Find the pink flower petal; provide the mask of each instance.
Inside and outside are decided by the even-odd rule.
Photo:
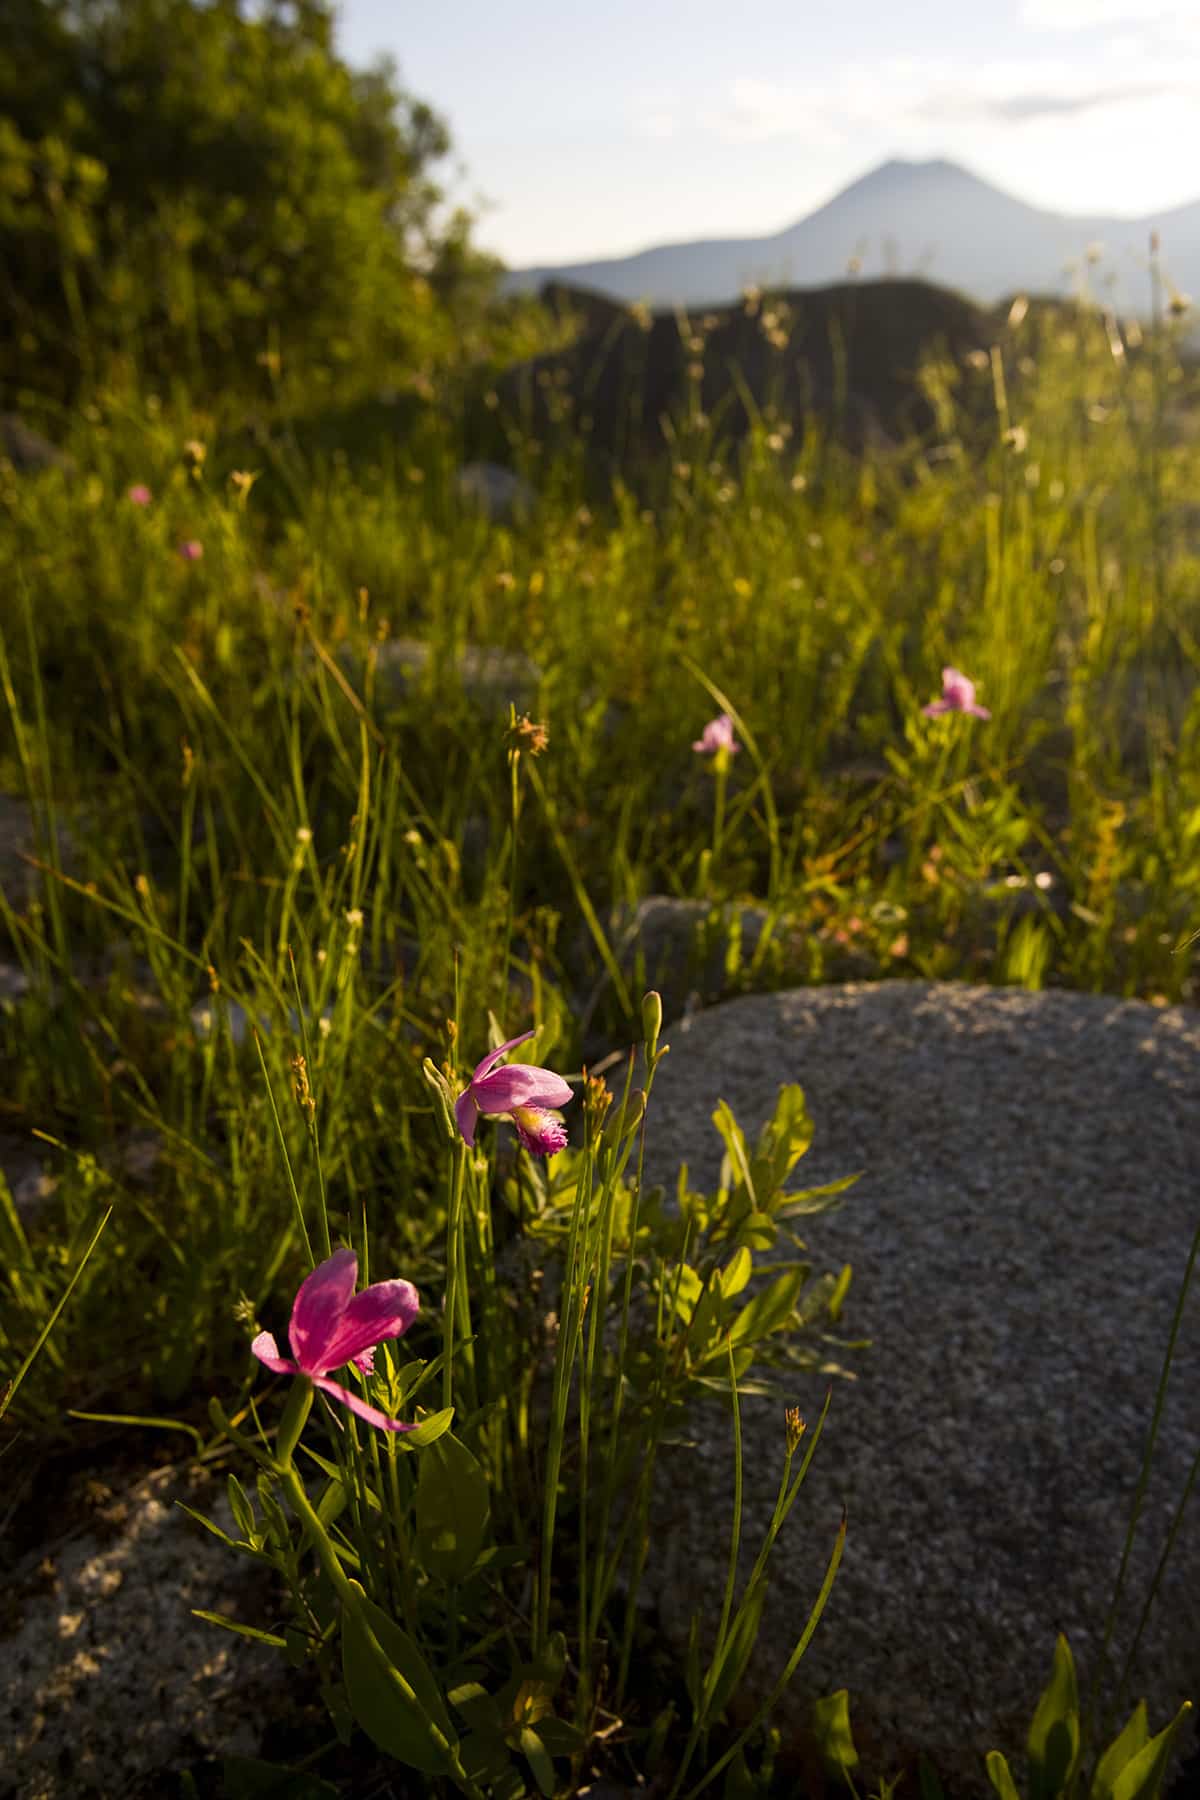
[[[472,1086],[488,1074],[508,1051],[527,1041],[535,1035],[536,1027],[509,1040],[487,1054],[476,1067],[472,1076]]]
[[[945,700],[939,700],[924,706],[921,710],[925,716],[937,716],[953,710]]]
[[[380,1429],[395,1432],[405,1432],[415,1429],[418,1422],[404,1422],[394,1419],[338,1383],[322,1376],[313,1378],[314,1385],[337,1400],[364,1421]]]
[[[275,1339],[270,1332],[262,1331],[254,1339],[250,1347],[253,1355],[268,1368],[278,1374],[299,1373],[298,1365],[290,1359],[280,1356]]]
[[[990,710],[977,704],[971,704],[963,708],[964,711],[977,717],[984,719],[989,719],[992,717]]]
[[[399,1337],[410,1327],[419,1310],[419,1297],[414,1286],[406,1280],[396,1279],[370,1285],[354,1297],[344,1311],[335,1330],[325,1341],[321,1374],[350,1362],[382,1341]]]
[[[470,1086],[456,1100],[455,1107],[456,1121],[461,1134],[468,1147],[473,1147],[476,1125],[479,1115],[479,1110]]]
[[[542,1068],[521,1064],[509,1064],[495,1070],[483,1079],[472,1081],[471,1091],[481,1112],[496,1114],[510,1112],[514,1106],[557,1107],[567,1104],[573,1096],[570,1086],[561,1076]]]
[[[341,1249],[311,1272],[297,1292],[289,1327],[289,1339],[299,1367],[306,1373],[319,1375],[349,1359],[349,1352],[336,1361],[327,1354],[327,1345],[336,1336],[343,1316],[352,1300],[357,1274],[357,1256],[351,1249]]]

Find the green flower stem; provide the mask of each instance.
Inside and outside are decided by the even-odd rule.
[[[712,861],[714,870],[719,862],[723,843],[729,763],[729,751],[718,750],[714,759],[715,793],[712,850]]]
[[[582,1318],[581,1289],[584,1258],[581,1244],[592,1199],[595,1158],[589,1157],[577,1185],[569,1232],[552,1391],[550,1429],[544,1476],[542,1535],[534,1636],[534,1656],[540,1656],[549,1635],[552,1560],[559,1485],[571,1382],[581,1334]]]
[[[292,1468],[292,1459],[312,1407],[315,1391],[310,1380],[302,1376],[295,1379],[278,1430],[275,1449],[276,1460],[281,1474]]]
[[[318,1560],[344,1607],[354,1613],[372,1651],[389,1679],[413,1708],[420,1710],[419,1698],[406,1679],[393,1665],[375,1636],[361,1606],[362,1592],[346,1575],[335,1548],[310,1501],[297,1471],[290,1462],[279,1471],[284,1490],[311,1543]],[[485,1800],[482,1791],[466,1774],[456,1747],[451,1745],[434,1721],[426,1719],[430,1740],[446,1763],[456,1786],[472,1800]]]
[[[456,1334],[463,1338],[462,1362],[473,1378],[474,1358],[469,1342],[471,1331],[470,1309],[466,1273],[463,1263],[464,1237],[462,1221],[467,1152],[466,1146],[460,1142],[457,1148],[447,1215],[446,1266],[446,1288],[443,1307],[443,1407],[453,1406],[454,1369],[453,1364]]]

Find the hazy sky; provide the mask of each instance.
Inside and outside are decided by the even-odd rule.
[[[1066,212],[1141,215],[1200,197],[1200,0],[766,0],[376,0],[342,0],[341,48],[355,64],[390,51],[408,87],[448,117],[462,170],[455,194],[481,211],[478,239],[514,265],[572,260],[700,236],[758,235],[792,223],[888,156],[950,156],[1030,202]]]

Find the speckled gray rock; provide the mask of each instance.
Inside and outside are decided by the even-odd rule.
[[[264,1722],[287,1709],[291,1670],[281,1655],[192,1617],[192,1607],[220,1612],[259,1625],[270,1618],[270,1594],[256,1565],[228,1550],[185,1516],[174,1503],[181,1498],[232,1529],[222,1491],[198,1486],[182,1471],[167,1469],[149,1475],[121,1495],[109,1495],[98,1510],[95,1528],[49,1543],[6,1578],[5,1593],[17,1625],[0,1640],[0,1791],[3,1800],[109,1800],[115,1795],[173,1793],[177,1784],[172,1772],[203,1754],[256,1754]]]
[[[816,1124],[815,1146],[796,1171],[800,1186],[864,1170],[841,1211],[811,1219],[806,1237],[817,1267],[856,1271],[841,1328],[873,1343],[854,1357],[857,1379],[836,1383],[828,1425],[778,1556],[756,1666],[761,1691],[781,1668],[816,1595],[845,1501],[850,1524],[843,1563],[824,1617],[778,1720],[793,1738],[802,1735],[809,1696],[847,1685],[863,1763],[895,1772],[921,1749],[933,1756],[957,1797],[989,1793],[982,1762],[989,1747],[1019,1753],[1059,1630],[1067,1632],[1085,1687],[1095,1665],[1174,1306],[1200,1210],[1200,1019],[1194,1011],[1080,995],[895,982],[733,1000],[670,1029],[648,1136],[648,1175],[670,1185],[686,1159],[699,1187],[716,1178],[720,1145],[708,1116],[723,1097],[746,1128],[758,1130],[782,1081],[800,1081]],[[658,1522],[664,1552],[654,1593],[669,1639],[682,1650],[693,1605],[719,1603],[732,1484],[729,1421],[717,1414],[694,1449],[669,1453]],[[1115,1647],[1122,1660],[1200,1436],[1200,1294],[1190,1294]],[[1135,1667],[1131,1693],[1148,1698],[1155,1728],[1200,1689],[1200,1521],[1192,1504]],[[768,1518],[783,1449],[779,1406],[749,1401],[744,1408],[751,1544]],[[811,1419],[821,1406],[826,1380],[799,1376],[792,1396]]]
[[[705,900],[665,895],[650,895],[634,906],[620,907],[610,915],[607,925],[610,944],[622,973],[637,993],[651,986],[659,990],[668,1018],[728,994],[742,973],[753,963],[771,914],[761,906],[712,906]],[[580,932],[570,955],[571,970],[581,985],[581,1009],[585,1031],[598,1004],[611,985],[611,977],[603,967],[590,936]],[[773,919],[770,948],[781,957],[786,951],[788,932],[785,922]]]
[[[542,677],[540,666],[523,653],[492,646],[465,645],[444,665],[438,662],[429,643],[417,638],[392,638],[377,647],[374,679],[377,698],[384,704],[398,705],[421,688],[434,687],[443,679],[461,687],[464,696],[482,709],[503,712],[511,702],[521,711],[533,706]],[[365,679],[361,661],[355,652],[344,648],[338,658],[355,686],[361,690]]]
[[[74,468],[73,460],[26,424],[17,413],[5,412],[0,414],[0,455],[8,461],[21,473],[37,473],[53,468],[69,471]]]
[[[18,911],[24,910],[40,891],[44,877],[35,865],[36,858],[46,853],[31,809],[24,798],[0,792],[0,884],[10,904]],[[60,821],[56,825],[58,859],[69,872],[75,873],[77,861],[75,846],[67,829]]]
[[[477,509],[491,522],[504,523],[529,516],[537,498],[529,483],[513,471],[492,462],[473,462],[463,465],[457,472],[455,486],[460,499]]]

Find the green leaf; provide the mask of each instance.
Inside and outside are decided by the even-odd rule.
[[[821,1756],[827,1770],[846,1774],[858,1765],[859,1757],[853,1742],[848,1705],[848,1690],[843,1688],[828,1696],[813,1700],[811,1712],[813,1729]]]
[[[735,1344],[745,1341],[759,1341],[783,1325],[790,1316],[805,1278],[805,1270],[797,1267],[782,1274],[762,1293],[749,1302],[734,1319],[730,1332],[730,1341]]]
[[[1057,1800],[1072,1776],[1080,1749],[1078,1689],[1073,1659],[1065,1636],[1059,1634],[1056,1644],[1050,1679],[1037,1705],[1027,1741],[1030,1766],[1030,1800]]]
[[[724,1654],[707,1709],[708,1719],[715,1720],[722,1715],[740,1684],[756,1641],[767,1589],[766,1580],[761,1580],[742,1600],[725,1644]]]
[[[1184,1702],[1173,1720],[1127,1763],[1113,1785],[1112,1800],[1157,1800],[1175,1738],[1192,1708],[1190,1702]]]
[[[240,1622],[220,1613],[199,1609],[192,1609],[192,1615],[252,1641],[263,1643],[275,1648],[286,1648],[285,1637]]]
[[[1091,1800],[1111,1800],[1114,1783],[1131,1758],[1143,1749],[1149,1741],[1148,1719],[1145,1702],[1141,1700],[1124,1728],[1099,1759],[1090,1791]]]
[[[242,1757],[225,1757],[221,1766],[221,1791],[223,1800],[337,1800],[338,1790],[329,1783],[309,1773],[299,1772],[254,1758]]]
[[[458,1743],[438,1686],[416,1642],[364,1595],[356,1608],[346,1607],[342,1627],[343,1674],[350,1705],[357,1722],[379,1748],[408,1766],[430,1775],[447,1772],[447,1756],[430,1735],[429,1724],[435,1725],[452,1748]],[[410,1699],[391,1673],[396,1670],[413,1692]]]
[[[246,1540],[251,1540],[255,1533],[255,1521],[252,1503],[236,1477],[231,1473],[227,1479],[227,1492],[230,1509],[236,1524]]]
[[[830,1320],[836,1324],[839,1320],[841,1308],[852,1281],[852,1265],[846,1262],[840,1271],[828,1300],[828,1309]]]
[[[179,1509],[232,1550],[242,1550],[244,1547],[226,1533],[205,1515],[181,1502],[175,1502]]]
[[[803,1089],[797,1084],[787,1084],[780,1087],[774,1114],[764,1127],[757,1144],[754,1161],[754,1178],[758,1182],[761,1201],[766,1205],[770,1196],[776,1195],[796,1163],[809,1149],[813,1136],[813,1122],[808,1114]]]
[[[337,1519],[347,1504],[347,1494],[341,1479],[334,1479],[327,1484],[316,1509],[321,1523],[327,1528]]]
[[[462,1714],[471,1732],[502,1734],[504,1721],[500,1709],[492,1695],[479,1682],[468,1682],[450,1691],[448,1697],[450,1704]]]
[[[536,1729],[531,1726],[523,1726],[519,1735],[520,1748],[529,1764],[540,1792],[548,1800],[553,1800],[557,1785],[552,1761]]]
[[[460,1759],[468,1777],[477,1782],[488,1782],[490,1791],[499,1791],[497,1784],[512,1772],[508,1749],[501,1735],[488,1731],[470,1732],[459,1744]]]
[[[720,1272],[721,1293],[724,1298],[731,1298],[741,1292],[746,1285],[752,1272],[753,1260],[749,1249],[743,1244],[736,1249],[729,1261]]]
[[[399,1449],[409,1451],[426,1448],[440,1439],[450,1429],[455,1409],[451,1407],[436,1412],[420,1422],[413,1430],[397,1435],[396,1443]]]
[[[463,1580],[471,1570],[482,1547],[490,1512],[490,1495],[486,1475],[474,1455],[455,1437],[447,1432],[432,1444],[420,1460],[416,1499],[417,1553],[425,1567],[444,1581],[452,1583]]]
[[[542,1650],[532,1667],[532,1672],[546,1687],[550,1693],[556,1691],[566,1674],[567,1650],[565,1635],[562,1631],[554,1631],[549,1634]]]
[[[990,1751],[986,1758],[986,1769],[994,1790],[1001,1800],[1021,1800],[1012,1777],[1005,1757],[999,1751]]]
[[[720,1100],[712,1116],[712,1120],[726,1146],[729,1170],[737,1177],[732,1186],[745,1185],[750,1203],[757,1204],[750,1168],[750,1158],[744,1134],[738,1125],[730,1108],[724,1100]],[[722,1170],[722,1186],[727,1185],[727,1172]]]
[[[925,1752],[921,1752],[918,1761],[918,1773],[920,1800],[946,1800],[946,1796],[935,1766]]]
[[[537,1731],[543,1743],[551,1755],[565,1757],[573,1755],[584,1748],[587,1742],[586,1735],[578,1728],[567,1721],[550,1715],[537,1722]]]

